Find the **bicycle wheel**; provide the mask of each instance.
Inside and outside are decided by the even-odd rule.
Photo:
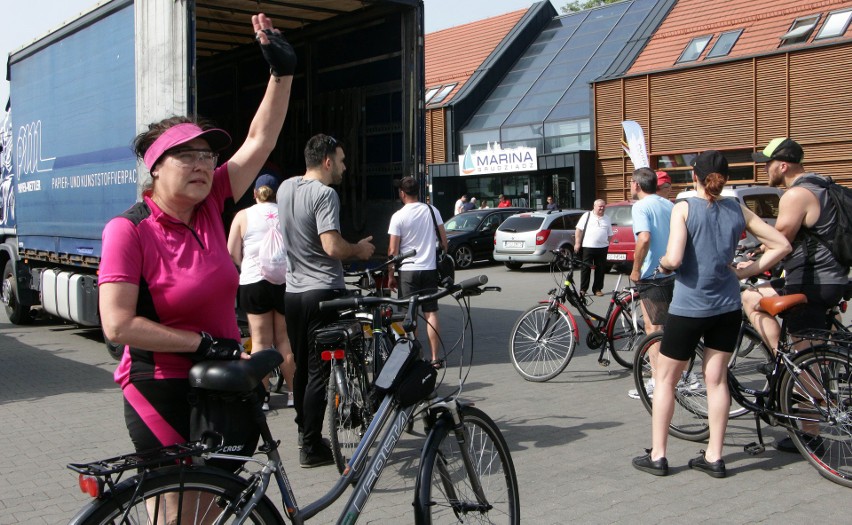
[[[804,350],[793,358],[796,367],[796,376],[791,375],[785,368],[781,379],[779,396],[782,411],[791,416],[813,419],[817,421],[791,421],[792,429],[788,429],[789,435],[803,456],[824,477],[843,486],[852,487],[852,358],[848,350],[827,345],[821,345]]]
[[[177,523],[184,525],[216,523],[234,523],[234,510],[227,507],[249,486],[247,481],[227,472],[207,467],[173,466],[148,472],[139,487],[141,475],[130,478],[119,484],[110,495],[93,501],[72,519],[70,523],[76,525],[128,524]],[[248,516],[248,524],[284,524],[283,519],[269,499],[265,495]]]
[[[528,309],[518,320],[512,330],[510,338],[510,351],[513,364],[521,376],[528,381],[541,382],[549,380],[561,373],[571,360],[577,341],[577,328],[573,316],[560,305],[552,307],[547,304],[541,304]]]
[[[270,384],[270,392],[280,393],[283,387],[284,383],[284,378],[279,367],[275,367],[270,374],[269,380]]]
[[[774,362],[773,355],[759,336],[750,325],[745,325],[740,339],[729,364],[729,369],[742,388],[764,391],[768,388],[768,380],[764,367],[772,367]],[[732,399],[729,417],[735,418],[751,412]],[[753,397],[747,395],[741,388],[739,392],[750,401],[756,401]]]
[[[334,372],[330,376],[328,390],[328,400],[326,410],[326,419],[328,427],[330,445],[338,471],[342,473],[364,434],[372,418],[372,411],[369,405],[369,386],[366,373],[362,364],[347,357],[344,365],[345,375],[347,383],[348,396],[342,395],[338,388]]]
[[[700,342],[675,388],[675,406],[668,434],[681,439],[695,441],[705,441],[709,436],[709,427],[707,421],[707,410],[706,387],[703,380],[703,346]],[[653,372],[650,360],[650,350],[662,341],[663,332],[655,332],[644,337],[637,343],[634,359],[634,382],[639,396],[648,412],[652,413],[653,388],[649,383]]]
[[[520,524],[520,506],[517,479],[509,449],[496,424],[482,411],[473,407],[461,407],[461,415],[465,432],[465,441],[459,442],[449,419],[442,420],[434,427],[427,440],[418,477],[415,508],[422,524],[441,523],[495,523]],[[478,501],[463,461],[461,446],[465,446],[473,464],[473,475],[477,476],[488,504],[483,504]]]
[[[606,335],[611,353],[616,362],[628,370],[634,368],[631,360],[634,356],[632,353],[635,345],[644,334],[644,319],[639,301],[628,295],[614,308],[607,322]],[[634,310],[636,318],[634,323]]]

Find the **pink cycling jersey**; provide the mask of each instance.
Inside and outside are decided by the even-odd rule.
[[[210,194],[197,208],[193,228],[164,213],[149,196],[122,215],[111,220],[104,229],[102,257],[99,273],[99,283],[128,283],[140,286],[137,313],[169,327],[197,332],[205,331],[214,336],[240,340],[234,307],[238,283],[238,273],[228,253],[224,224],[221,216],[225,199],[232,195],[226,163],[215,170]],[[186,378],[192,363],[188,355],[125,347],[124,354],[115,374],[115,381],[124,388],[132,380]]]

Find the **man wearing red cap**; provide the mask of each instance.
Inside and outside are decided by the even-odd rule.
[[[669,199],[671,190],[671,179],[667,172],[659,170],[655,172],[657,177],[657,189],[656,194],[665,199]]]

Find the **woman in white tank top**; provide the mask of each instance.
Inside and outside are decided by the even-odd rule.
[[[246,311],[252,340],[252,349],[276,348],[285,358],[280,368],[288,387],[292,393],[295,364],[289,341],[284,313],[284,302],[285,284],[272,284],[262,276],[258,261],[260,246],[270,228],[279,228],[278,211],[275,197],[278,184],[277,178],[271,174],[265,173],[259,176],[255,184],[254,195],[256,204],[237,213],[232,223],[228,241],[228,248],[234,262],[240,267],[239,290],[239,304]],[[291,396],[288,406],[293,406]]]

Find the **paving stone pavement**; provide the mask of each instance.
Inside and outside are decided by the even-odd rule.
[[[629,461],[650,443],[650,418],[639,401],[627,398],[626,391],[633,387],[630,374],[615,364],[607,370],[596,364],[597,354],[580,345],[573,360],[561,375],[547,383],[527,383],[512,369],[507,349],[508,334],[518,316],[555,286],[548,273],[539,267],[512,273],[497,265],[479,265],[459,273],[459,279],[483,273],[504,292],[474,298],[475,355],[463,396],[495,418],[511,448],[519,479],[523,523],[539,524],[584,523],[709,523],[824,522],[848,523],[852,507],[852,491],[826,481],[798,455],[778,452],[773,447],[755,458],[744,453],[741,446],[755,439],[753,421],[746,419],[732,421],[725,441],[729,478],[718,480],[686,468],[686,461],[697,454],[702,445],[671,438],[669,456],[673,474],[660,479],[634,470]],[[65,524],[89,499],[77,489],[76,475],[64,466],[71,462],[83,462],[132,451],[123,421],[120,391],[111,379],[115,364],[104,350],[99,331],[44,320],[25,327],[11,325],[0,312],[0,497],[0,524]],[[411,502],[422,437],[408,435],[399,445],[361,519],[362,523],[412,523]],[[304,505],[329,489],[336,478],[334,468],[299,469],[292,409],[283,408],[284,396],[273,396],[269,419],[274,435],[282,440],[286,466],[299,502]],[[453,341],[458,331],[458,309],[445,301],[440,312],[446,340]],[[334,522],[343,500],[317,516],[315,523]],[[786,435],[780,429],[763,427],[767,444]],[[457,383],[458,372],[449,367],[443,383]],[[613,287],[616,276],[609,275],[606,286]],[[280,503],[276,489],[269,494]],[[604,309],[600,298],[594,308]]]

